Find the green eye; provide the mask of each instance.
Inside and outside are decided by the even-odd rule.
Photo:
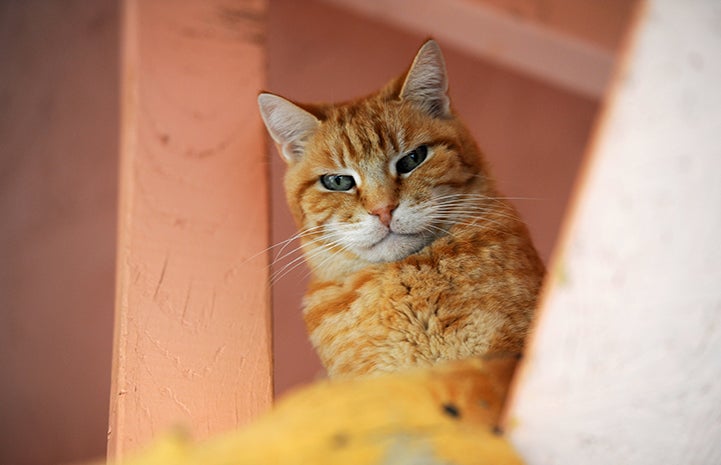
[[[355,181],[353,177],[349,175],[328,174],[321,176],[320,180],[323,186],[327,189],[333,191],[347,191],[351,189],[355,186]]]
[[[407,154],[396,162],[396,169],[399,174],[405,174],[410,172],[420,165],[426,158],[428,149],[426,145],[422,145]]]

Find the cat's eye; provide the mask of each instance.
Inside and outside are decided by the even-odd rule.
[[[356,186],[353,176],[347,175],[329,174],[321,176],[320,180],[323,186],[327,189],[333,191],[347,191],[351,189]]]
[[[396,163],[396,169],[399,174],[405,174],[410,172],[420,165],[426,158],[428,150],[426,145],[422,145],[400,158]]]

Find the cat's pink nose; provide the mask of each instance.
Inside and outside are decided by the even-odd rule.
[[[388,227],[389,227],[392,219],[392,213],[394,209],[398,206],[389,204],[381,207],[375,208],[369,212],[373,215],[378,216],[381,223]]]

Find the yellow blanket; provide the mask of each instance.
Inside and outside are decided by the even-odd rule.
[[[286,396],[267,414],[248,427],[198,444],[193,444],[181,435],[172,435],[160,440],[145,452],[128,461],[126,465],[244,465],[248,464],[287,465],[412,465],[522,464],[521,460],[506,440],[497,433],[496,423],[515,362],[513,358],[501,357],[487,360],[468,360],[435,367],[358,379],[324,380]]]

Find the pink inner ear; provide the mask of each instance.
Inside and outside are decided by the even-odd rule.
[[[269,133],[279,148],[282,156],[289,162],[294,162],[303,154],[305,142],[310,138],[318,127],[319,121],[315,116],[286,99],[269,93],[263,93],[258,96],[258,102],[261,116]]]

